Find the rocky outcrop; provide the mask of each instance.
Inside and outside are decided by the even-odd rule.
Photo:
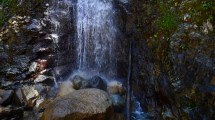
[[[81,120],[85,119],[92,120],[108,120],[112,116],[113,112],[111,99],[107,93],[101,90],[97,89],[83,89],[81,90],[77,90],[66,96],[60,97],[53,101],[46,109],[43,114],[42,119],[43,120]]]
[[[163,1],[162,3],[154,1],[149,2],[136,0],[131,1],[131,11],[134,18],[133,24],[136,28],[131,39],[135,39],[133,53],[133,60],[132,89],[134,94],[140,102],[141,108],[150,118],[155,119],[210,119],[214,118],[214,102],[210,101],[215,97],[213,93],[214,91],[213,79],[214,73],[214,50],[215,45],[213,40],[214,38],[214,29],[213,31],[214,20],[208,18],[215,15],[209,8],[215,4],[210,1],[182,1],[184,2],[176,1],[171,3]],[[206,3],[208,8],[204,10],[197,10],[197,9],[206,5]],[[192,7],[194,13],[188,10]],[[200,12],[205,13],[201,15],[196,15]],[[128,21],[133,19],[128,17]]]

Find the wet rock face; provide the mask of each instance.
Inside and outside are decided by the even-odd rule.
[[[73,85],[74,88],[77,89],[84,88],[88,86],[89,82],[87,80],[80,76],[75,76],[71,81]],[[85,85],[85,83],[86,83],[86,84]]]
[[[205,21],[199,25],[190,14],[184,14],[184,21],[177,24],[174,30],[173,30],[167,35],[165,31],[159,30],[154,23],[155,19],[159,19],[157,14],[161,13],[160,9],[156,9],[156,6],[162,6],[155,1],[147,3],[146,1],[134,0],[132,2],[132,8],[135,19],[134,23],[139,31],[132,37],[134,40],[133,65],[132,88],[135,96],[137,97],[141,104],[142,109],[150,114],[151,111],[157,111],[151,116],[160,119],[177,119],[181,117],[181,119],[209,119],[214,118],[214,103],[210,101],[215,98],[214,93],[214,83],[213,85],[214,77],[214,49],[215,45],[213,40],[214,36],[213,26],[207,18],[200,18]],[[181,3],[181,7],[185,7],[185,5]],[[175,13],[179,16],[181,15]]]
[[[42,1],[40,1],[40,5],[34,5],[35,9],[30,12],[34,12],[34,15],[29,14],[23,15],[15,15],[9,19],[8,23],[4,27],[0,32],[0,95],[0,102],[4,107],[1,106],[0,119],[22,119],[23,115],[27,119],[29,115],[23,114],[25,110],[32,110],[38,102],[39,99],[46,99],[47,97],[54,96],[53,93],[54,90],[52,88],[54,84],[54,80],[52,76],[52,72],[51,70],[54,66],[54,59],[51,57],[54,56],[53,49],[45,49],[48,48],[53,48],[54,43],[52,38],[48,38],[45,36],[50,36],[50,32],[44,22],[46,22],[41,12],[44,8]],[[36,9],[40,9],[41,11],[36,11]],[[27,1],[23,1],[24,4]],[[35,49],[32,48],[35,47]]]
[[[12,99],[13,91],[11,90],[6,90],[0,89],[0,105],[7,105],[11,103]]]
[[[110,96],[114,107],[114,110],[117,112],[123,111],[124,108],[125,110],[125,99],[121,96],[117,94],[114,94]]]
[[[52,103],[48,107],[44,112],[42,118],[42,120],[52,120],[54,119],[59,120],[63,119],[64,120],[81,120],[85,119],[94,120],[101,120],[110,119],[113,113],[112,104],[111,100],[107,93],[101,90],[97,89],[84,89],[80,90],[77,90],[66,96],[60,97],[58,98]]]
[[[69,80],[72,82],[74,89],[79,90],[77,89],[91,88],[95,88],[100,89],[106,91],[107,89],[107,85],[106,81],[101,78],[102,77],[96,76],[91,77],[93,78],[87,79],[86,79],[78,75],[75,76],[71,79]]]

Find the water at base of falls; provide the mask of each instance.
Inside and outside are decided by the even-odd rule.
[[[140,105],[140,103],[134,95],[132,95],[132,98],[134,102],[134,108],[136,108],[132,111],[131,116],[131,120],[147,120],[146,116],[142,109]]]

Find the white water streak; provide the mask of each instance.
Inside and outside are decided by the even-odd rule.
[[[77,39],[78,53],[78,63],[79,69],[96,69],[98,70],[102,68],[105,69],[106,66],[108,68],[113,71],[111,72],[115,71],[115,66],[116,62],[115,53],[114,49],[117,47],[116,44],[116,35],[118,30],[117,29],[115,23],[114,25],[115,14],[113,5],[111,0],[78,0],[77,7],[77,33],[78,41]]]

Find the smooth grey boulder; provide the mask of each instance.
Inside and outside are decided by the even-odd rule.
[[[104,91],[97,89],[91,88],[89,89],[83,89],[75,91],[70,94],[66,96],[60,97],[54,100],[54,102],[49,105],[44,112],[42,117],[41,120],[89,120],[106,120],[110,119],[113,113],[112,103],[110,98],[108,94]]]

